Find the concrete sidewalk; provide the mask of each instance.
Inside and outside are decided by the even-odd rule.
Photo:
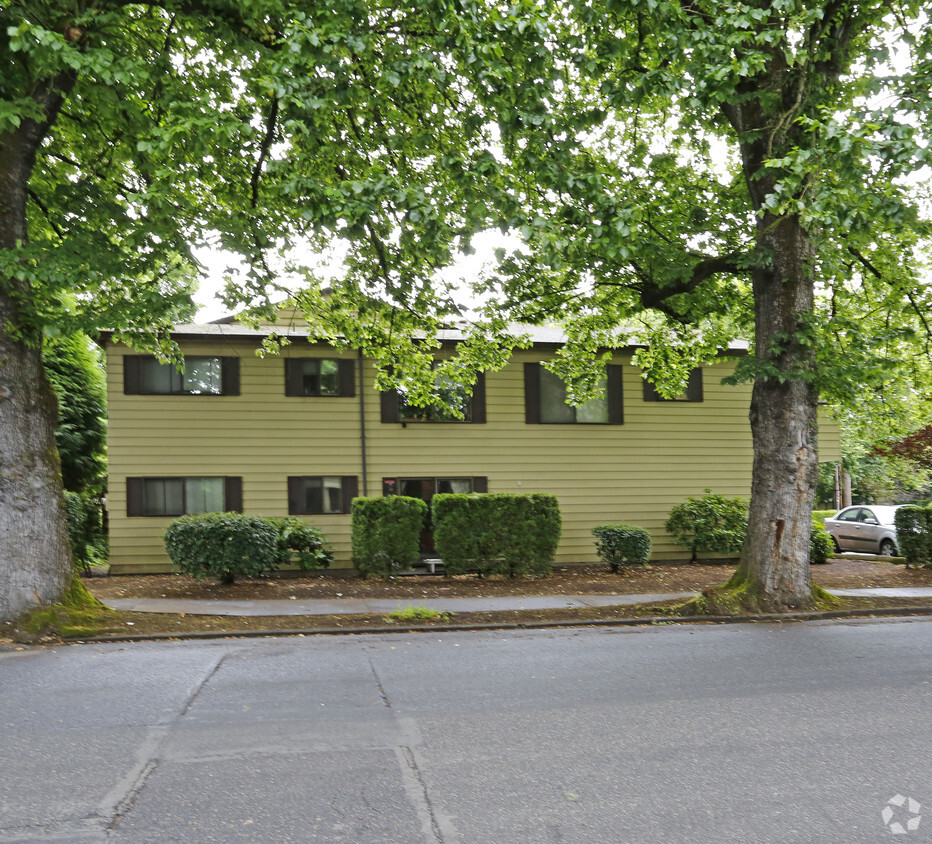
[[[471,612],[579,608],[637,604],[691,598],[696,592],[680,592],[626,595],[564,595],[451,598],[387,599],[372,600],[351,598],[241,601],[162,599],[108,599],[103,602],[111,608],[126,611],[224,616],[292,616],[382,614],[411,606],[425,606],[435,610],[454,612]]]
[[[456,598],[384,599],[372,600],[351,598],[235,601],[167,599],[108,599],[103,603],[116,610],[159,613],[182,613],[194,615],[262,617],[267,616],[294,616],[384,614],[410,606],[424,606],[436,610],[457,613],[598,607],[652,603],[670,600],[685,600],[695,596],[697,592],[677,592],[622,595],[597,594]],[[840,596],[914,597],[932,596],[932,587],[829,589],[830,593]]]

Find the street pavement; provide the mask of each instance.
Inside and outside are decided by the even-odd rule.
[[[518,844],[522,842],[863,842],[932,840],[932,619],[889,620],[443,633],[79,645],[0,651],[0,842],[347,842],[351,844]]]

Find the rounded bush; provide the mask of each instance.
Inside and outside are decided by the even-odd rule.
[[[740,552],[747,532],[748,502],[740,497],[731,498],[706,490],[706,496],[692,497],[671,509],[665,528],[673,537],[675,541],[691,550],[691,561],[696,561],[698,552],[712,552],[722,554],[736,554]]]
[[[601,561],[610,566],[612,572],[616,572],[628,565],[646,565],[650,560],[652,544],[649,532],[642,528],[624,524],[606,524],[591,529],[596,541],[597,552]]]
[[[277,531],[277,565],[284,566],[294,564],[304,571],[328,567],[334,561],[334,557],[322,532],[301,519],[289,516],[269,519],[270,523],[274,525]]]
[[[270,519],[229,512],[186,515],[174,520],[165,531],[165,544],[169,558],[178,569],[196,578],[215,577],[225,584],[233,583],[236,577],[255,577],[276,566],[279,559],[278,530]]]

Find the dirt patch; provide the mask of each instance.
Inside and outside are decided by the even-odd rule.
[[[734,571],[733,565],[671,563],[614,574],[596,567],[558,569],[547,579],[520,579],[429,576],[397,577],[391,580],[367,580],[344,574],[310,575],[252,580],[225,586],[176,574],[86,578],[85,583],[96,598],[171,598],[209,600],[336,599],[343,598],[396,599],[401,604],[429,607],[432,599],[444,597],[471,597],[594,594],[612,595],[696,591],[722,585]],[[561,622],[575,624],[637,618],[654,619],[646,623],[666,623],[663,616],[676,614],[680,601],[660,604],[590,608],[455,613],[448,621],[394,621],[383,615],[355,615],[248,617],[101,611],[87,630],[46,631],[36,639],[9,625],[0,629],[0,642],[52,642],[67,639],[77,642],[91,637],[164,636],[281,633],[304,631],[439,629],[450,624],[496,626]],[[815,583],[830,588],[932,586],[932,569],[910,569],[878,560],[841,558],[812,570]],[[894,607],[932,608],[932,599],[871,598],[841,598],[837,609],[861,612]]]
[[[361,598],[420,601],[432,598],[593,594],[629,594],[698,591],[724,584],[734,571],[734,565],[670,563],[613,574],[603,567],[580,567],[558,568],[547,578],[517,578],[427,575],[401,576],[386,580],[359,578],[350,573],[332,573],[244,580],[227,586],[208,580],[201,581],[179,574],[137,575],[89,578],[84,582],[97,598],[161,598],[215,600],[264,600]],[[907,569],[903,566],[864,559],[839,558],[826,565],[813,567],[813,580],[822,587],[841,588],[932,586],[932,569]]]

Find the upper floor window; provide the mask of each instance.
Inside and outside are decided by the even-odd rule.
[[[354,361],[332,358],[288,358],[284,360],[285,372],[285,396],[306,396],[310,397],[333,396],[351,397],[355,395],[354,370]]]
[[[531,424],[623,424],[622,370],[620,365],[608,365],[602,381],[600,395],[575,407],[567,404],[567,389],[561,378],[537,363],[525,363],[525,401],[526,423]]]
[[[128,355],[124,357],[124,393],[129,394],[162,395],[239,395],[239,359],[234,357],[206,356],[185,356],[182,370],[171,363],[162,363],[152,356]]]
[[[470,395],[467,388],[454,382],[438,379],[436,385],[440,401],[426,407],[418,407],[408,403],[403,392],[396,390],[381,393],[381,422],[459,422],[486,423],[485,380],[484,375],[480,373]],[[458,417],[451,408],[458,408],[463,418]]]
[[[356,476],[294,476],[288,478],[288,513],[294,515],[340,514],[350,512],[352,499],[358,495],[358,481]]]
[[[242,511],[242,485],[240,477],[145,477],[141,478],[127,478],[127,516],[178,516],[188,514],[213,512]]]
[[[643,381],[643,391],[644,401],[703,402],[703,381],[701,368],[694,368],[690,373],[687,384],[683,392],[673,398],[667,399],[661,396],[652,384],[647,381]]]

